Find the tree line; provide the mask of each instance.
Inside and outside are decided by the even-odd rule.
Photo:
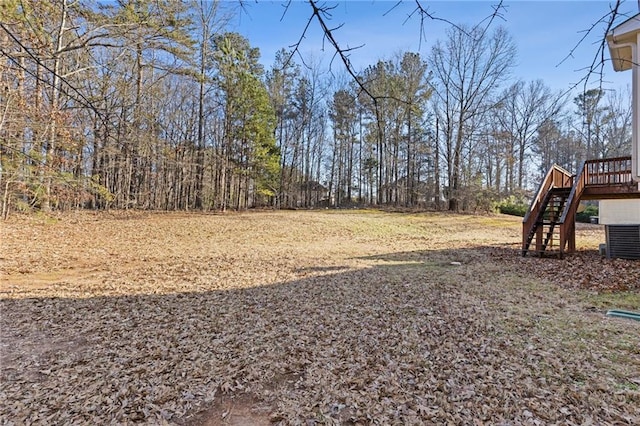
[[[630,94],[591,89],[572,97],[554,92],[541,80],[521,81],[512,75],[517,51],[506,30],[452,24],[426,55],[406,51],[376,62],[358,73],[357,80],[325,72],[320,64],[298,63],[292,52],[282,48],[267,71],[260,63],[260,52],[241,34],[226,31],[226,23],[233,12],[218,1],[120,0],[103,4],[68,0],[7,0],[0,7],[0,182],[4,217],[11,210],[90,208],[96,209],[221,210],[257,207],[300,208],[386,205],[456,210],[487,209],[505,196],[524,196],[554,162],[572,171],[585,159],[629,155],[631,142]]]

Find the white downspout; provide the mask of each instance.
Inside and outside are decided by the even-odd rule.
[[[611,38],[614,40],[608,43],[615,48],[630,47],[632,52],[632,179],[637,182],[640,190],[640,164],[639,160],[640,142],[640,107],[639,103],[640,95],[640,77],[638,59],[638,46],[640,43],[640,33],[638,33],[636,43],[615,43],[615,35]]]
[[[633,169],[632,177],[634,181],[639,182],[638,186],[640,190],[640,160],[639,156],[640,152],[640,106],[639,102],[640,98],[640,66],[638,62],[638,46],[640,43],[640,31],[636,37],[636,43],[632,43],[632,88],[632,111],[633,115],[632,126],[632,171]]]

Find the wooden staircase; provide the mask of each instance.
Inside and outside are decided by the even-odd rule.
[[[560,239],[560,220],[564,211],[565,206],[570,194],[570,188],[552,188],[545,198],[545,208],[541,210],[541,217],[539,223],[540,226],[535,228],[541,228],[544,237],[541,249],[539,250],[541,254],[549,254],[559,243]]]
[[[575,216],[581,199],[601,199],[634,198],[640,197],[640,189],[631,177],[631,156],[610,159],[590,160],[583,163],[578,174],[574,175],[559,166],[555,165],[549,170],[541,184],[523,220],[522,256],[533,253],[542,256],[556,256],[562,258],[565,253],[575,252]]]
[[[532,201],[528,211],[523,220],[523,238],[522,253],[524,257],[528,252],[533,252],[541,256],[557,252],[561,257],[563,253],[559,252],[560,234],[560,220],[564,211],[573,186],[573,175],[559,166],[554,165],[547,173],[537,192],[536,196]]]

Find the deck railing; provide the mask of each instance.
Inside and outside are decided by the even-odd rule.
[[[608,159],[590,160],[585,162],[585,168],[586,175],[585,186],[605,185],[605,186],[632,182],[632,162],[631,157],[620,157]]]
[[[587,187],[602,186],[610,186],[624,184],[632,181],[631,170],[631,157],[616,157],[618,158],[590,160],[585,161],[577,175],[570,194],[567,200],[565,209],[560,219],[560,250],[561,254],[566,250],[570,253],[575,251],[575,217],[579,203],[583,193]]]

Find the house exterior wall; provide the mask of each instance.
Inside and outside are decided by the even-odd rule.
[[[640,224],[640,200],[635,199],[631,200],[601,200],[599,203],[599,223],[606,225],[636,225]]]

